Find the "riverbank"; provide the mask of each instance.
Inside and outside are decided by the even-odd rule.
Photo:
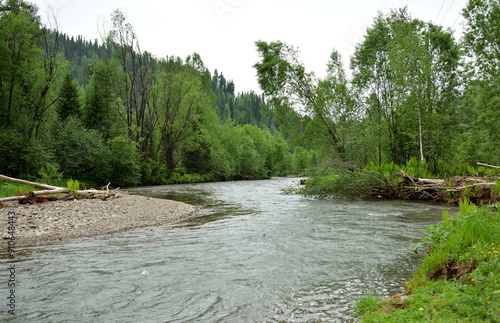
[[[194,206],[181,202],[120,193],[119,197],[103,201],[99,199],[84,199],[68,201],[57,201],[32,205],[22,205],[15,203],[10,203],[6,208],[0,208],[0,213],[4,223],[2,238],[6,238],[10,236],[7,232],[8,222],[8,217],[12,212],[16,215],[15,222],[15,238],[21,245],[33,245],[42,244],[46,242],[79,237],[88,237],[98,235],[114,233],[141,227],[156,226],[177,221],[193,214],[197,210]]]
[[[363,297],[357,304],[357,309],[363,317],[362,322],[498,322],[500,316],[500,213],[498,205],[478,207],[464,200],[460,204],[460,213],[452,218],[448,217],[447,212],[443,212],[443,222],[428,229],[430,236],[423,239],[417,246],[426,248],[428,251],[424,259],[406,286],[405,296],[396,295],[385,301],[373,296]]]

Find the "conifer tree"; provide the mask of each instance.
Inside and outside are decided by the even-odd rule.
[[[80,105],[78,87],[77,85],[71,76],[72,75],[68,72],[65,77],[62,84],[59,94],[59,101],[57,105],[57,110],[60,120],[64,120],[70,116],[75,116],[80,117]]]

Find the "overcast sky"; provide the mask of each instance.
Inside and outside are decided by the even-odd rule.
[[[112,12],[117,9],[122,10],[138,35],[142,50],[151,52],[158,57],[169,55],[185,57],[194,52],[198,52],[209,70],[217,69],[228,79],[234,80],[237,92],[253,90],[260,93],[253,66],[259,59],[255,45],[256,40],[273,41],[279,40],[299,48],[301,52],[301,59],[309,71],[313,71],[320,77],[324,76],[328,59],[333,48],[338,49],[346,62],[353,51],[355,45],[362,41],[367,27],[371,26],[378,11],[388,13],[391,8],[408,7],[412,17],[453,28],[459,36],[462,19],[460,13],[468,0],[259,0],[90,0],[30,0],[37,5],[44,20],[49,11],[56,12],[59,30],[72,36],[81,35],[88,40],[100,39],[98,27],[105,21],[109,22]]]

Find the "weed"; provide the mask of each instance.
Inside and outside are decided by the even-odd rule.
[[[67,181],[67,186],[70,191],[73,195],[76,195],[77,192],[80,188],[80,182],[77,180],[73,180],[71,179]]]
[[[2,180],[0,180],[0,198],[26,194],[25,193],[28,191],[32,191],[37,189],[29,185],[22,184],[10,182]]]
[[[451,219],[447,211],[443,211],[443,222],[427,229],[429,236],[422,239],[418,246],[427,248],[428,252],[420,266],[415,271],[412,278],[406,285],[406,294],[410,296],[404,301],[404,306],[388,308],[387,304],[395,301],[380,302],[378,309],[363,304],[360,306],[370,310],[358,312],[364,315],[363,322],[412,322],[416,321],[437,322],[497,322],[500,315],[500,213],[497,205],[478,207],[464,198],[460,200],[460,213]]]

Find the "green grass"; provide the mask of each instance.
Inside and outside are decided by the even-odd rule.
[[[35,188],[29,185],[22,184],[0,180],[0,198],[21,195],[28,191],[36,190]]]
[[[449,218],[445,213],[443,217],[443,222],[428,229],[430,236],[423,239],[419,246],[430,250],[406,286],[406,292],[409,296],[399,308],[391,305],[391,300],[374,299],[369,295],[358,302],[358,313],[362,315],[363,322],[500,322],[500,215],[498,205],[478,207],[465,200],[460,203],[460,213],[453,218]],[[375,304],[379,302],[379,306],[367,306],[363,304]]]

